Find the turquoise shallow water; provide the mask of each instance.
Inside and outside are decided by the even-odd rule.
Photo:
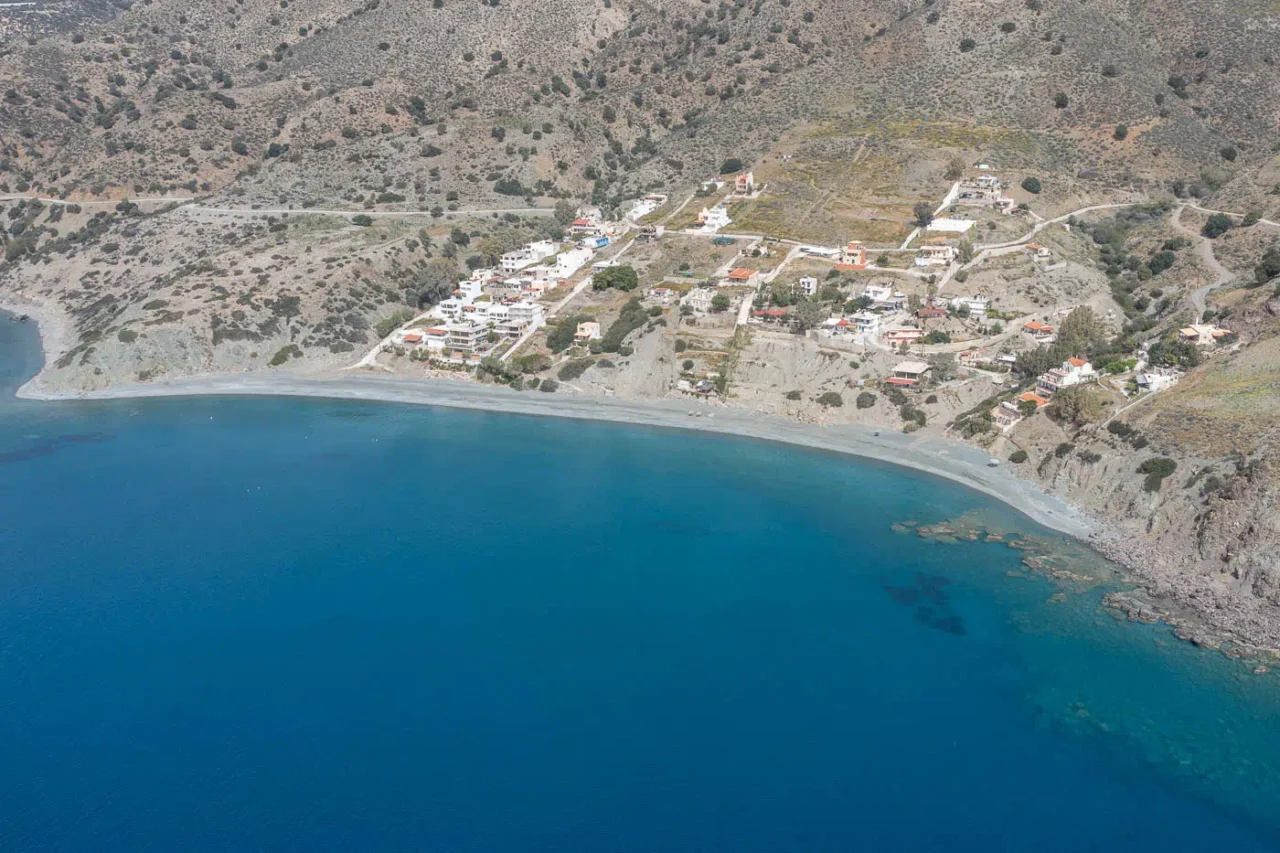
[[[184,399],[43,405],[13,403],[3,391],[0,432],[0,850],[194,850],[703,851],[1280,849],[1280,699],[1276,677],[1176,641],[1165,628],[1118,622],[1097,606],[1103,589],[1062,588],[1021,568],[1021,553],[998,543],[940,543],[891,530],[893,523],[972,517],[1070,551],[1078,549],[983,496],[912,472],[766,443],[678,432],[427,408],[290,400]],[[0,384],[10,387],[36,367],[31,327],[0,322]],[[1106,567],[1085,557],[1078,565],[1097,575]]]

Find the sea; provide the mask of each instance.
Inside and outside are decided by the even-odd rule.
[[[536,851],[548,853],[854,851],[1280,851],[1280,677],[1175,638],[1168,627],[1117,619],[1101,598],[1125,582],[1101,558],[983,495],[915,471],[785,445],[684,431],[439,408],[322,400],[215,397],[37,403],[14,400],[12,391],[40,367],[35,324],[0,320],[0,851]],[[920,535],[938,522],[981,529],[981,536]],[[1060,576],[1025,564],[1029,552],[1071,569]]]

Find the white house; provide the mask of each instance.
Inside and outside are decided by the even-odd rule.
[[[953,298],[950,302],[951,307],[956,310],[960,310],[963,307],[967,308],[970,314],[976,316],[980,317],[985,315],[990,305],[990,301],[988,297],[980,296],[961,296]]]
[[[1046,396],[1051,396],[1063,388],[1073,386],[1093,378],[1097,374],[1090,362],[1077,358],[1070,358],[1063,362],[1060,368],[1054,368],[1041,375],[1037,381],[1037,393]]]
[[[500,335],[510,338],[517,338],[530,329],[539,327],[545,324],[543,304],[530,300],[522,299],[503,306],[503,311],[491,314],[494,330]]]
[[[1015,425],[1022,420],[1022,416],[1018,409],[1016,404],[1010,401],[1004,401],[990,411],[991,418],[1001,429],[1002,433],[1006,433]]]
[[[691,290],[685,298],[685,303],[697,313],[708,313],[711,309],[711,304],[712,300],[716,294],[715,290],[711,288],[699,287]]]
[[[655,194],[650,194],[633,202],[632,206],[627,216],[633,220],[638,220],[652,212],[666,202],[667,198],[665,195]]]
[[[574,337],[575,343],[584,343],[594,340],[599,340],[602,336],[600,324],[594,321],[586,321],[578,324]]]
[[[486,341],[489,331],[487,324],[469,319],[465,319],[457,321],[451,321],[445,325],[444,347],[454,350],[466,352],[486,352],[493,347]],[[427,330],[429,334],[435,330]]]
[[[674,297],[676,292],[671,288],[663,286],[652,287],[648,292],[648,297],[664,305],[670,304]]]
[[[554,283],[571,276],[584,266],[594,254],[589,249],[581,248],[572,248],[557,255],[548,263],[528,268],[525,272],[536,281],[542,281]]]
[[[503,254],[500,260],[500,265],[503,272],[510,275],[526,266],[537,263],[554,254],[557,249],[556,244],[549,240],[544,240],[529,243],[519,249]]]
[[[1157,392],[1176,384],[1181,374],[1175,371],[1168,370],[1141,371],[1135,375],[1135,382],[1139,389],[1144,391]]]
[[[914,262],[916,266],[926,267],[931,266],[946,266],[955,261],[958,256],[958,250],[953,246],[942,245],[938,246],[925,246],[921,248]]]
[[[718,231],[731,223],[727,210],[719,205],[711,208],[703,208],[699,214],[698,221],[703,231],[709,233]]]
[[[815,277],[806,275],[801,277],[797,284],[798,290],[807,297],[812,297],[816,295],[818,288],[818,281]]]
[[[880,309],[898,310],[906,303],[906,293],[895,292],[890,284],[870,284],[865,287],[862,295],[872,302],[873,307]]]
[[[853,325],[854,331],[868,338],[878,336],[880,332],[882,320],[881,315],[868,311],[860,311],[855,313],[849,318]]]
[[[892,371],[892,375],[885,380],[887,384],[910,387],[916,386],[930,369],[930,365],[924,362],[912,361],[904,361],[895,366]]]

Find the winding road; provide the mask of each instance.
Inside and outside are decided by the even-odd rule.
[[[1213,241],[1198,231],[1181,222],[1181,214],[1188,205],[1180,205],[1174,212],[1171,218],[1172,224],[1198,243],[1201,260],[1216,274],[1217,278],[1212,282],[1191,292],[1189,297],[1196,310],[1196,324],[1201,323],[1206,307],[1207,294],[1233,280],[1234,275],[1219,262],[1213,251]]]

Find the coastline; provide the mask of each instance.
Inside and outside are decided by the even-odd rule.
[[[203,396],[305,397],[336,400],[423,405],[723,434],[847,455],[902,467],[948,480],[987,495],[1042,526],[1081,541],[1121,568],[1135,587],[1107,604],[1133,621],[1162,621],[1172,626],[1179,638],[1218,649],[1226,642],[1252,653],[1280,654],[1263,636],[1233,624],[1218,624],[1152,572],[1140,557],[1119,546],[1119,532],[1067,501],[1042,490],[1036,483],[1017,476],[1006,464],[989,465],[991,457],[981,449],[955,441],[854,424],[816,425],[702,400],[636,399],[522,391],[452,378],[396,377],[370,371],[304,373],[291,371],[194,376],[85,391],[49,391],[43,386],[43,367],[16,390],[15,398],[35,402],[64,402],[158,397]],[[39,331],[44,363],[59,356],[65,321],[43,305],[10,300],[0,304],[0,312],[17,310],[30,316]]]
[[[42,401],[60,401],[185,396],[285,396],[402,403],[598,421],[733,435],[850,455],[898,465],[953,481],[995,498],[1046,527],[1082,540],[1090,540],[1103,530],[1099,524],[1074,507],[1011,473],[1004,465],[989,466],[990,455],[976,448],[955,442],[854,425],[817,426],[704,402],[665,399],[643,400],[551,394],[446,379],[389,377],[363,374],[303,374],[283,373],[191,377],[84,392],[46,392],[32,379],[18,390],[19,398]]]

